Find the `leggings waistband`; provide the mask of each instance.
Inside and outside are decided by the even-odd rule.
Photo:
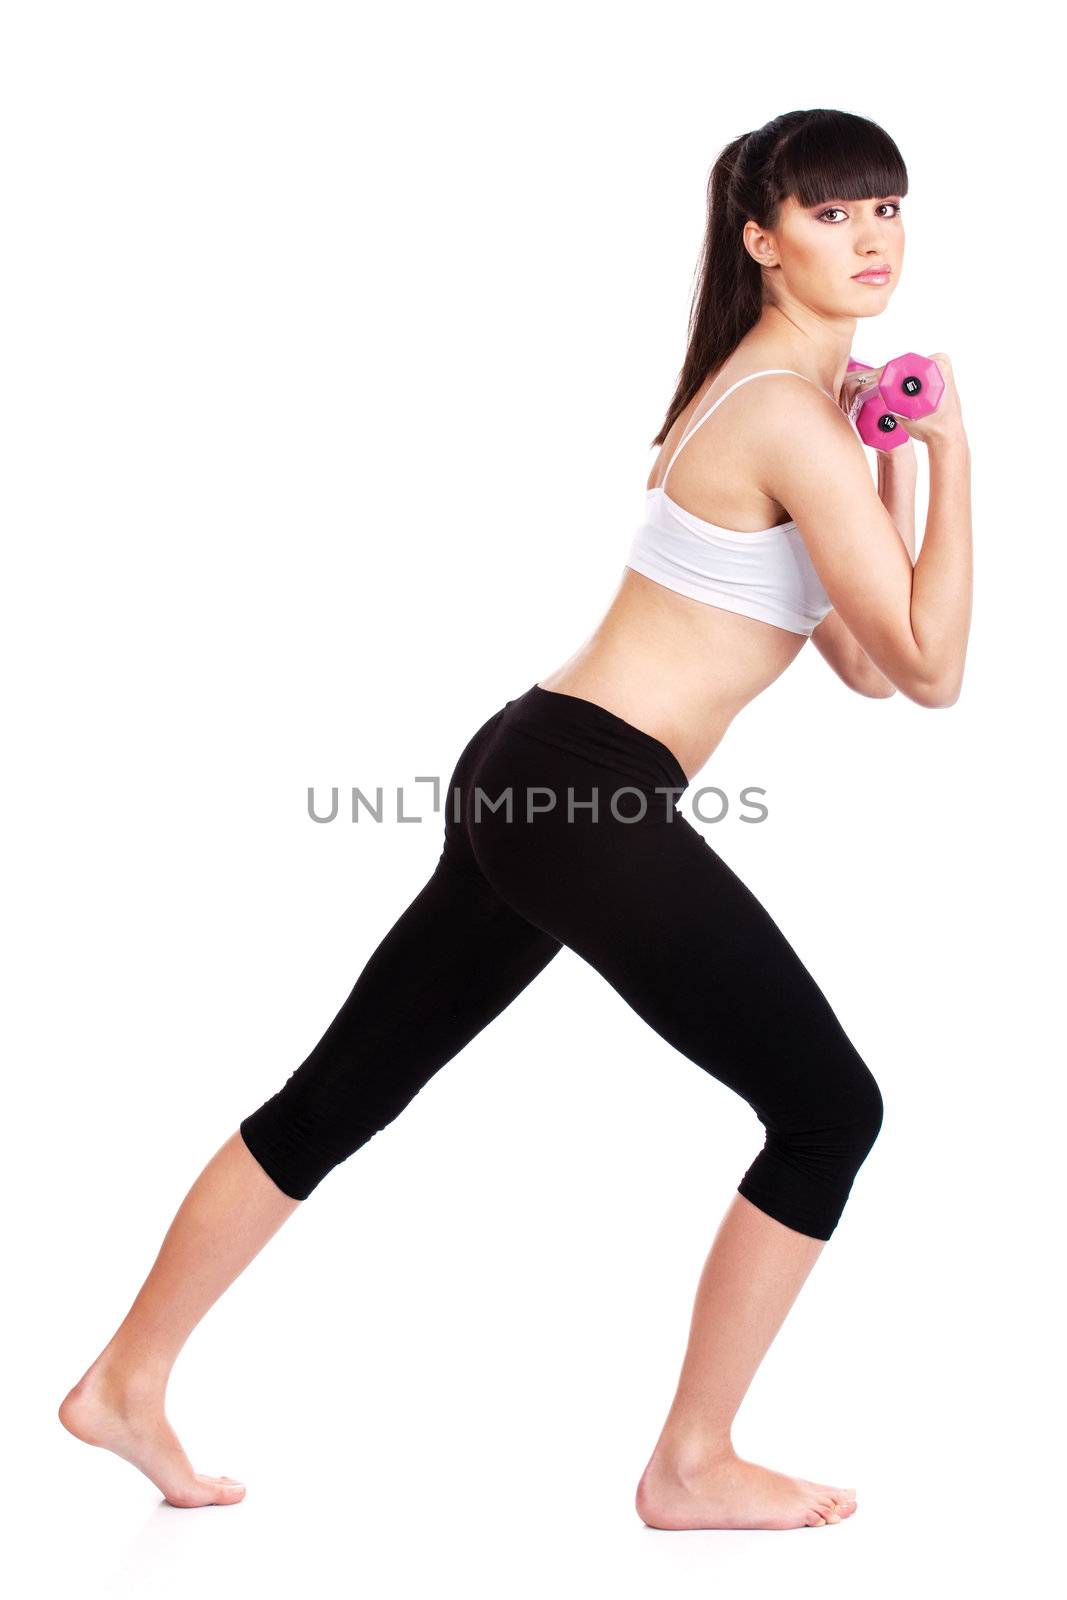
[[[654,788],[659,785],[684,790],[689,781],[678,759],[666,744],[595,702],[557,691],[547,690],[535,682],[524,694],[505,703],[501,726],[526,733],[630,778],[636,785]]]

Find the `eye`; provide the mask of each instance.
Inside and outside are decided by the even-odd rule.
[[[842,207],[827,207],[823,212],[819,213],[816,220],[826,220],[835,212],[846,215]],[[896,202],[883,202],[879,204],[878,210],[889,208],[894,217],[901,213],[901,205]]]

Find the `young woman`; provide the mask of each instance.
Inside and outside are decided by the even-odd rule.
[[[883,1119],[880,1089],[822,993],[772,918],[676,806],[740,709],[783,673],[809,638],[850,688],[876,699],[899,691],[923,707],[950,707],[960,692],[972,603],[969,450],[948,356],[936,354],[946,392],[932,416],[900,424],[929,449],[930,505],[920,555],[913,556],[914,446],[880,454],[877,491],[850,414],[865,376],[845,376],[856,322],[882,312],[902,272],[906,170],[896,145],[877,124],[843,112],[816,110],[784,114],[723,149],[710,176],[708,226],[686,360],[657,444],[644,521],[607,614],[570,660],[492,713],[463,749],[447,789],[442,853],[431,876],[375,950],[322,1040],[276,1093],[246,1117],[192,1186],[126,1319],[60,1407],[61,1422],[80,1439],[115,1450],[144,1471],[175,1506],[234,1503],[244,1486],[195,1472],[166,1419],[163,1399],[173,1361],[200,1318],[318,1183],[402,1110],[428,1079],[510,1003],[566,944],[596,968],[653,1029],[751,1104],[767,1132],[720,1226],[701,1276],[677,1392],[636,1493],[638,1515],[656,1528],[786,1528],[839,1522],[856,1508],[853,1490],[795,1478],[738,1457],[731,1444],[731,1422],[766,1351],[834,1227]]]

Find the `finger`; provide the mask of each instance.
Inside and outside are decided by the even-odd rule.
[[[909,439],[913,437],[907,425],[908,419],[896,413],[887,413],[894,417],[897,423],[898,428],[902,429]]]

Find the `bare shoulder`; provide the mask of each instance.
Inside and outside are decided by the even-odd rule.
[[[776,374],[761,381],[766,385],[753,438],[762,489],[778,498],[796,517],[798,505],[807,504],[831,485],[854,504],[856,495],[867,507],[877,496],[863,445],[851,422],[833,398],[808,380],[793,374]]]
[[[850,422],[833,397],[811,380],[793,372],[774,372],[760,378],[758,396],[753,395],[769,423],[780,429],[787,428],[793,418],[800,416],[810,425],[823,427],[829,433],[835,433],[858,444],[862,453],[862,446]]]

